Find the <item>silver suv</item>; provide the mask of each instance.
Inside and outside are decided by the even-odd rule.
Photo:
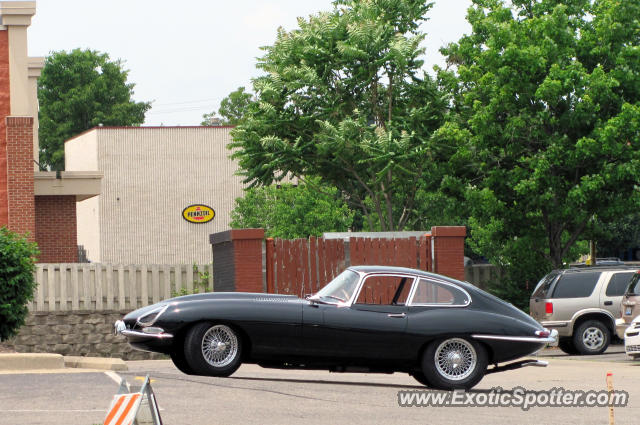
[[[622,316],[620,309],[622,298],[637,268],[622,266],[594,266],[553,271],[544,277],[536,286],[530,300],[530,315],[547,328],[557,330],[559,335],[558,347],[567,354],[599,354],[605,351],[610,343],[612,335],[615,335],[615,321]]]

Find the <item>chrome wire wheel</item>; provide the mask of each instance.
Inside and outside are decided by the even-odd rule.
[[[591,350],[599,350],[605,342],[605,338],[604,334],[600,328],[596,327],[587,327],[582,334],[582,341],[584,345]]]
[[[224,367],[232,363],[235,359],[238,353],[238,340],[233,330],[227,326],[223,325],[215,325],[207,330],[202,339],[201,349],[203,357],[207,363],[215,367]]]
[[[477,353],[473,346],[466,340],[459,338],[452,338],[441,343],[437,348],[434,355],[434,361],[436,369],[441,376],[452,381],[461,381],[468,377],[474,372],[478,359]]]

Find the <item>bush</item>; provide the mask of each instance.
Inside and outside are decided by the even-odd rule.
[[[0,342],[15,335],[24,322],[28,313],[27,302],[33,299],[33,295],[37,284],[34,277],[35,259],[39,253],[36,244],[28,241],[23,237],[12,232],[3,227],[0,230]]]

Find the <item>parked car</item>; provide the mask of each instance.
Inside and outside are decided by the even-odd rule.
[[[640,315],[640,271],[633,275],[632,279],[625,292],[621,301],[621,308],[622,316],[616,320],[616,331],[619,338],[624,339],[626,329],[631,325],[632,319]]]
[[[626,354],[630,356],[634,359],[640,359],[640,316],[637,316],[630,324],[625,331],[624,341],[625,345],[625,350]]]
[[[247,293],[211,293],[190,295],[171,299],[134,311],[115,323],[116,332],[125,336],[134,348],[169,354],[178,369],[188,374],[229,376],[244,362],[274,368],[326,369],[338,372],[407,372],[424,385],[445,389],[474,387],[485,374],[529,366],[546,366],[545,362],[534,360],[516,360],[533,353],[555,340],[555,336],[526,314],[509,304],[469,284],[439,275],[406,268],[374,266],[359,266],[348,268],[316,294],[303,299],[290,295]]]
[[[623,295],[637,269],[623,265],[606,266],[579,267],[553,271],[541,279],[534,290],[530,300],[530,314],[546,328],[558,330],[559,336],[558,347],[567,354],[600,354],[607,349],[616,330],[616,319],[622,316],[620,308]]]

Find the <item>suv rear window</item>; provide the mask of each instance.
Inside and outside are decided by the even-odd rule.
[[[626,289],[629,285],[630,281],[634,274],[632,271],[627,273],[617,273],[613,274],[609,283],[606,290],[606,296],[620,296],[624,294]]]
[[[567,273],[561,276],[555,286],[553,293],[552,298],[580,298],[589,297],[592,293],[596,285],[601,273],[599,271],[595,273]]]

